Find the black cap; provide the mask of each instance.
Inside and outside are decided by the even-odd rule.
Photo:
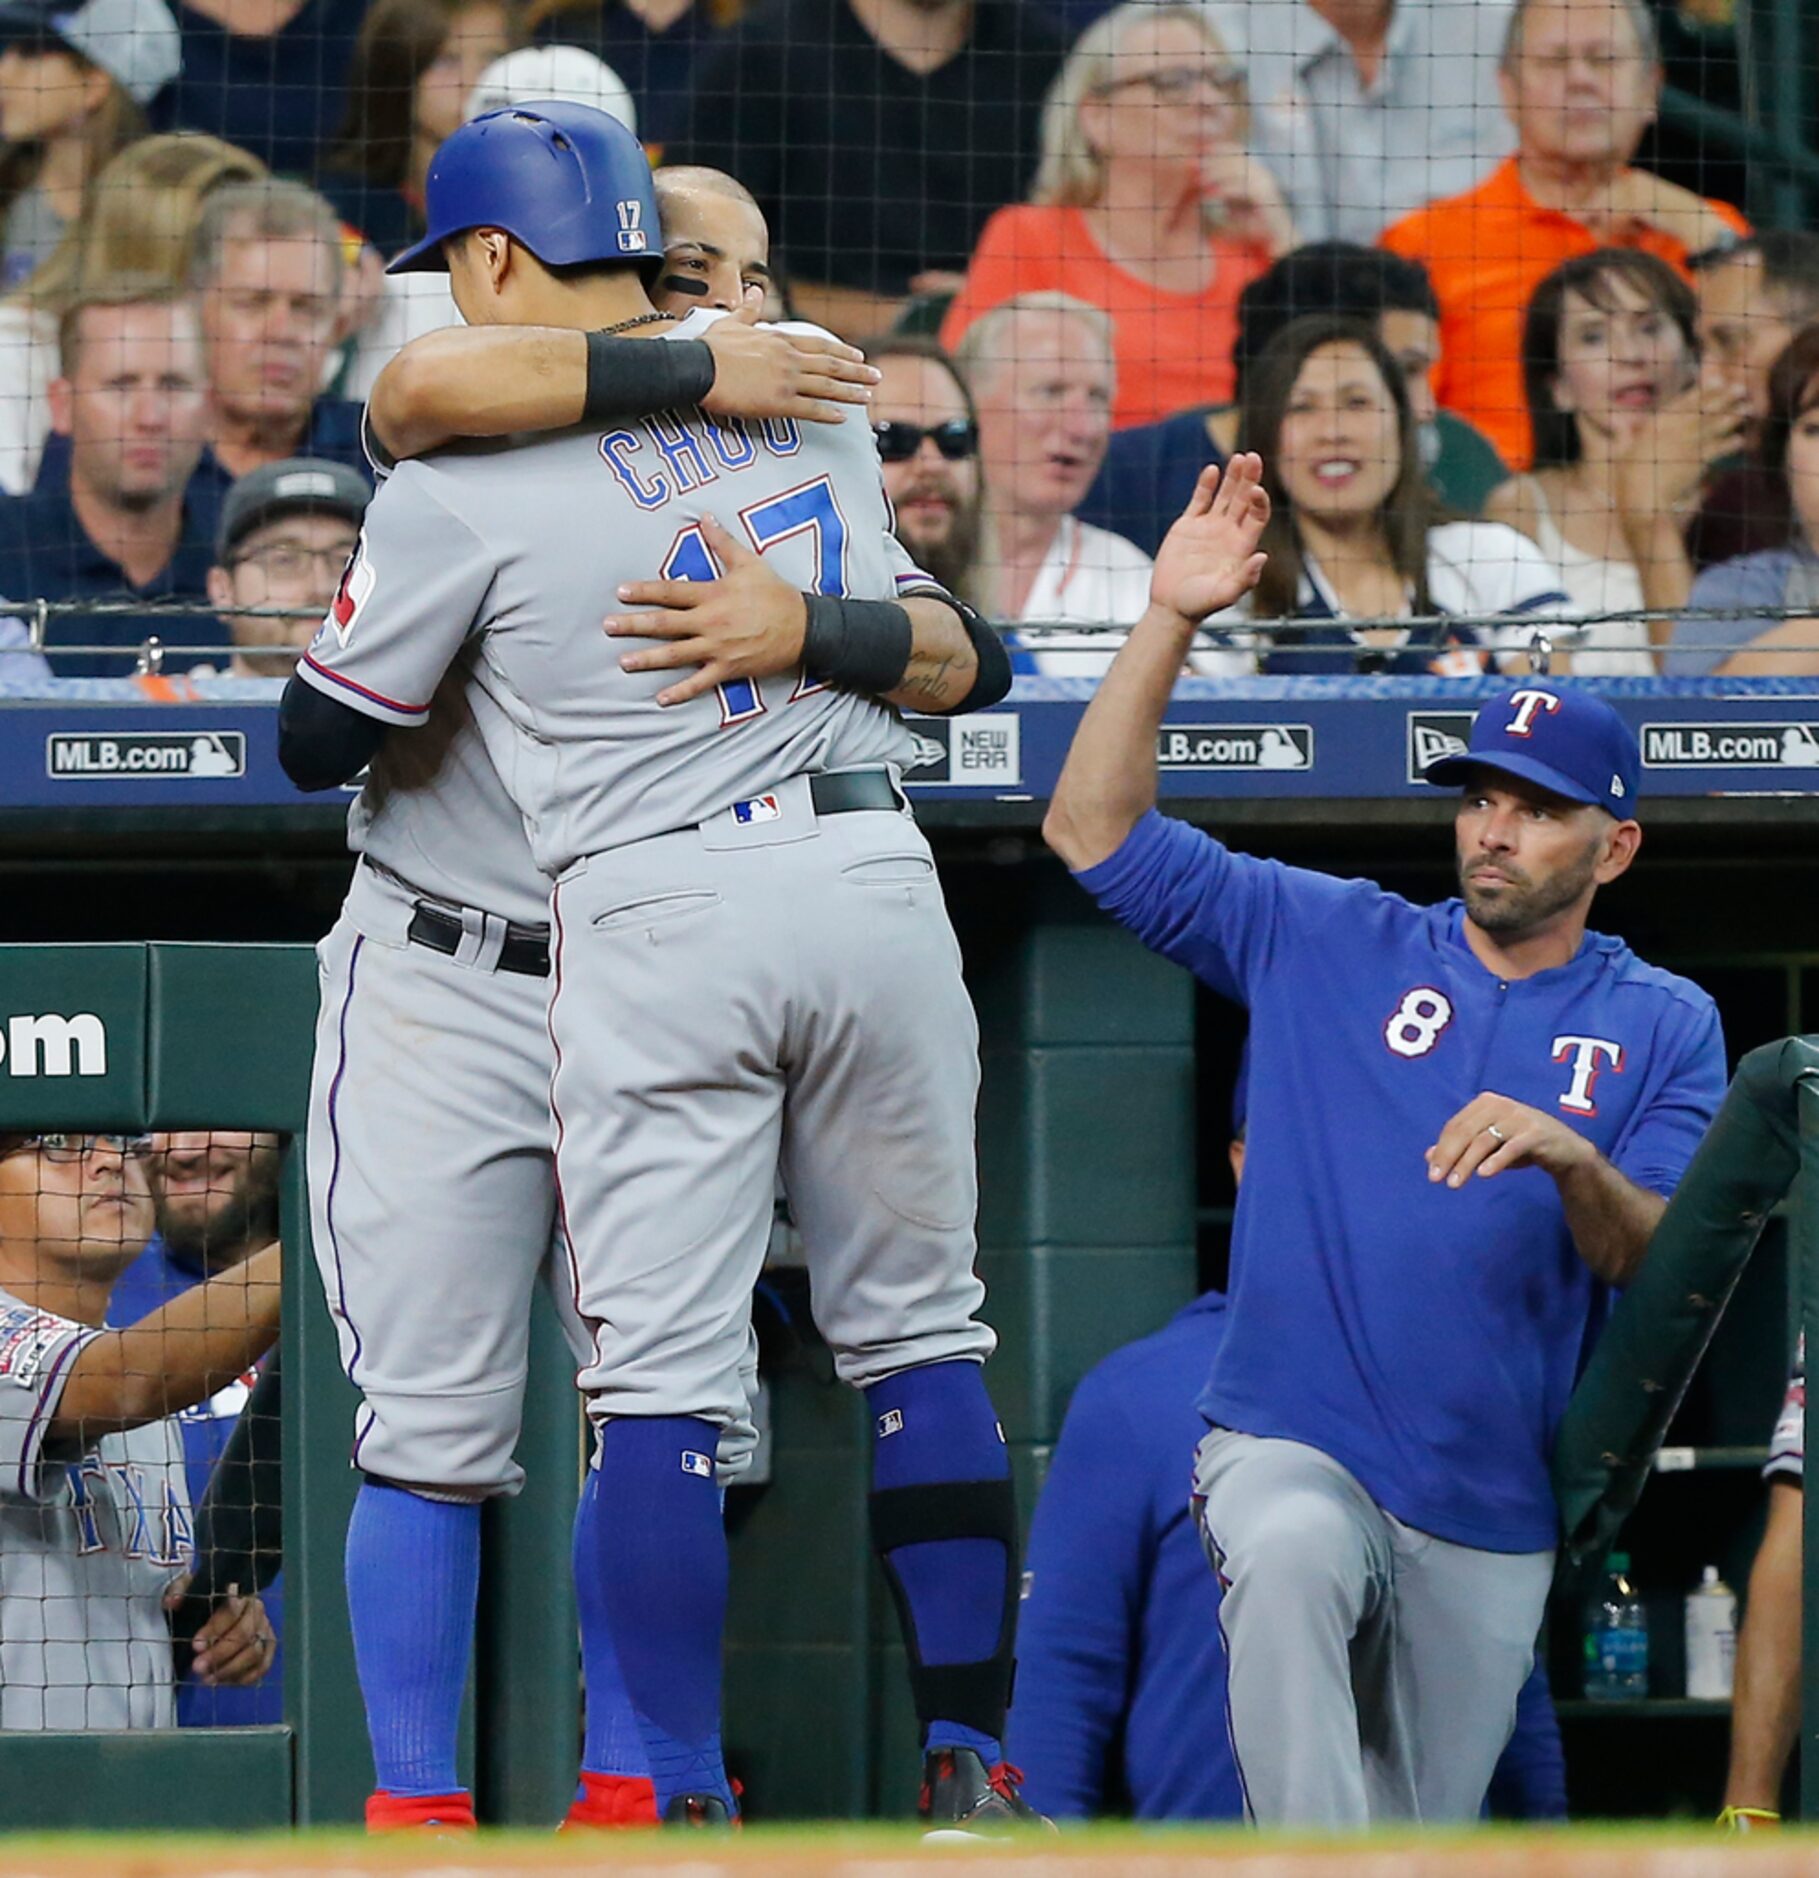
[[[293,458],[261,466],[236,479],[223,502],[216,549],[217,561],[226,562],[234,546],[255,528],[283,515],[302,512],[329,513],[360,523],[372,493],[367,481],[349,465],[327,459]]]

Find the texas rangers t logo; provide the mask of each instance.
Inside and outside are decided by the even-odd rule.
[[[1561,699],[1554,693],[1535,689],[1521,689],[1511,693],[1511,701],[1515,708],[1506,730],[1509,735],[1522,738],[1530,738],[1536,716],[1540,711],[1557,712],[1561,707]]]
[[[1619,1043],[1599,1038],[1563,1034],[1553,1039],[1552,1054],[1554,1062],[1572,1062],[1571,1086],[1557,1099],[1561,1108],[1576,1114],[1591,1116],[1598,1112],[1592,1097],[1597,1076],[1606,1064],[1613,1072],[1622,1073],[1624,1051]]]

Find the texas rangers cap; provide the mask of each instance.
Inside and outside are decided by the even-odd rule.
[[[1425,767],[1422,775],[1429,784],[1463,784],[1475,767],[1487,768],[1530,781],[1570,800],[1603,808],[1621,820],[1635,817],[1640,779],[1640,752],[1635,736],[1606,700],[1578,687],[1532,682],[1495,696],[1479,708],[1466,751],[1443,756]]]
[[[165,0],[89,0],[70,6],[56,4],[56,0],[9,0],[0,7],[0,43],[66,48],[110,75],[139,105],[146,105],[178,75],[181,62],[181,39],[176,20]]]
[[[234,481],[224,499],[217,539],[217,560],[225,562],[235,545],[255,528],[286,514],[310,511],[338,515],[359,523],[373,493],[364,478],[349,465],[327,459],[294,458],[259,466]]]

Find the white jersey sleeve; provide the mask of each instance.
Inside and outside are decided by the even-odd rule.
[[[1784,1477],[1797,1481],[1803,1481],[1806,1402],[1804,1335],[1802,1336],[1782,1407],[1771,1438],[1769,1458],[1763,1471],[1766,1478]]]
[[[497,570],[497,556],[473,529],[440,500],[422,464],[403,464],[386,479],[367,511],[357,546],[327,615],[297,668],[299,678],[352,708],[388,724],[411,727],[425,723],[437,685],[474,628]]]
[[[73,1458],[74,1447],[49,1442],[49,1434],[71,1367],[82,1349],[102,1333],[0,1292],[0,1500],[37,1502],[62,1490],[61,1464]],[[56,1463],[56,1478],[46,1485],[46,1463]]]

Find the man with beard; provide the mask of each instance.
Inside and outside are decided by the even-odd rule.
[[[865,341],[860,349],[882,375],[872,397],[873,425],[898,538],[920,566],[948,590],[976,604],[982,491],[978,452],[980,427],[970,390],[950,355],[933,339],[893,333]]]
[[[1462,1821],[1475,1817],[1529,1675],[1558,1533],[1548,1455],[1605,1287],[1627,1284],[1722,1093],[1726,1071],[1717,1014],[1707,994],[1585,927],[1595,892],[1627,871],[1639,848],[1637,741],[1609,706],[1590,693],[1535,681],[1486,700],[1465,751],[1428,766],[1429,781],[1461,785],[1454,832],[1461,898],[1423,909],[1374,886],[1249,858],[1156,809],[1156,734],[1196,622],[1151,604],[1086,711],[1045,822],[1045,836],[1096,899],[1155,948],[1250,1010],[1249,1144],[1231,1251],[1230,1321],[1203,1392],[1195,1484],[1203,1534],[1222,1583],[1232,1733],[1250,1815],[1260,1824],[1353,1829],[1389,1820]]]
[[[159,1133],[152,1137],[147,1169],[154,1208],[155,1235],[120,1278],[109,1300],[106,1322],[113,1327],[130,1327],[213,1275],[233,1269],[278,1238],[279,1137],[271,1133],[215,1130]],[[281,1575],[261,1593],[274,1640],[274,1657],[263,1680],[255,1686],[211,1686],[190,1675],[177,1685],[177,1718],[180,1726],[272,1725],[283,1721],[283,1588]],[[250,1395],[256,1371],[250,1370],[176,1417],[183,1439],[190,1504],[198,1507]]]

